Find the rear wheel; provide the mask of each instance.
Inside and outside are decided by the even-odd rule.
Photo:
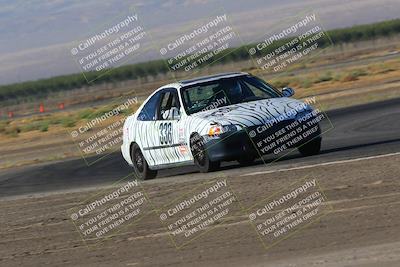
[[[143,155],[143,154],[137,144],[133,144],[131,151],[131,157],[133,164],[134,171],[138,178],[142,180],[151,179],[156,177],[157,173],[157,171],[153,170],[150,169],[146,160]]]
[[[211,161],[207,152],[205,148],[204,141],[204,140],[200,135],[196,134],[194,134],[190,139],[190,146],[192,154],[194,158],[194,161],[200,172],[204,173],[217,170],[220,166],[220,161]]]
[[[322,139],[320,138],[314,138],[314,139],[303,145],[299,147],[298,148],[299,152],[304,156],[310,156],[319,154],[321,149],[321,143]]]

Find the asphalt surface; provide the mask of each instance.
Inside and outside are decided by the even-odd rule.
[[[206,175],[217,175],[222,172],[227,175],[249,173],[271,169],[285,168],[289,166],[307,165],[338,160],[391,153],[400,151],[400,98],[387,101],[379,102],[331,111],[327,113],[331,124],[325,120],[322,126],[323,131],[328,131],[323,136],[322,150],[320,155],[309,157],[301,157],[296,151],[276,161],[276,158],[270,157],[248,167],[240,167],[235,163],[224,164],[221,171]],[[72,190],[112,184],[131,173],[132,169],[127,165],[119,153],[113,153],[102,160],[88,167],[82,159],[77,159],[10,170],[0,172],[0,197],[5,197],[55,191]],[[199,175],[194,167],[186,167],[160,171],[157,179],[149,181],[149,183],[161,183],[165,181],[186,181],[190,179],[201,179],[205,174]]]

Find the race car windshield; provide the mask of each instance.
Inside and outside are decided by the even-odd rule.
[[[274,88],[260,79],[252,76],[239,76],[241,77],[227,78],[214,81],[198,84],[192,86],[184,87],[181,90],[185,109],[188,115],[189,114],[210,110],[229,105],[253,101],[272,98],[281,97],[280,93]]]

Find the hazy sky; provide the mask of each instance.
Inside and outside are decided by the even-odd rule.
[[[94,0],[0,0],[0,84],[10,83],[54,76],[64,74],[80,72],[80,68],[75,64],[70,51],[73,44],[99,30],[105,29],[126,13],[129,8],[133,5],[147,32],[151,33],[153,43],[163,39],[177,36],[186,27],[213,14],[225,12],[244,41],[259,40],[267,33],[269,28],[296,15],[305,10],[313,10],[327,29],[332,28],[343,27],[395,18],[399,18],[400,10],[400,0],[394,0],[248,0],[244,1],[226,0],[143,0],[131,1],[109,0],[105,1]],[[137,61],[158,57],[158,50],[149,51],[144,58],[137,57]]]

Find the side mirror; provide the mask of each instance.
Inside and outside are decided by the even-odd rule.
[[[290,97],[294,95],[295,93],[294,89],[293,89],[289,87],[285,87],[282,89],[282,93],[284,97]]]

